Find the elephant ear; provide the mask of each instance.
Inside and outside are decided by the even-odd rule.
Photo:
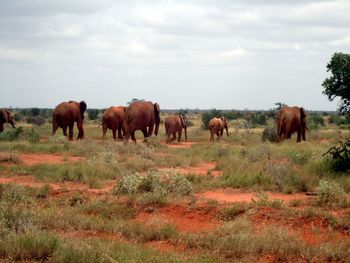
[[[154,109],[156,122],[158,122],[159,124],[160,120],[160,108],[158,103],[154,103]]]
[[[300,107],[300,112],[301,122],[304,127],[308,126],[306,124],[306,117],[307,115],[305,109],[302,107]]]
[[[85,112],[87,108],[87,103],[86,105],[85,101],[82,101],[79,103],[80,107],[80,111],[82,119],[84,119],[84,112]]]
[[[7,122],[9,121],[9,114],[8,110],[4,109],[2,109],[1,112],[1,116],[4,121]]]

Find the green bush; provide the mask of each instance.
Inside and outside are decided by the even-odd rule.
[[[318,204],[322,206],[333,207],[343,207],[347,205],[347,195],[341,186],[335,182],[332,182],[324,180],[320,180],[320,181],[317,188],[318,200]]]
[[[324,154],[328,159],[331,165],[332,170],[336,172],[345,172],[349,170],[350,168],[350,139],[348,139],[344,141],[340,141],[338,145],[332,147]]]
[[[114,190],[114,194],[121,193],[156,193],[160,195],[165,195],[169,193],[175,193],[185,195],[191,194],[192,190],[192,186],[189,180],[185,176],[178,172],[172,170],[168,171],[153,171],[149,172],[146,176],[141,176],[137,174],[127,175],[122,178],[118,183]]]
[[[45,124],[46,122],[45,118],[44,118],[40,116],[36,116],[34,117],[27,117],[27,123],[32,124],[39,126],[41,126]]]
[[[28,141],[32,143],[38,143],[40,140],[40,136],[39,132],[34,129],[32,129],[28,132],[27,137],[28,135]]]
[[[317,113],[312,113],[307,116],[307,123],[308,127],[310,130],[319,128],[321,126],[325,126],[325,124],[324,119],[322,115]]]
[[[54,236],[45,232],[39,231],[35,231],[21,234],[11,234],[0,240],[0,255],[5,258],[16,261],[28,261],[26,260],[44,261],[51,257],[57,249],[59,245],[59,240]]]
[[[294,163],[299,165],[303,165],[307,163],[310,157],[310,155],[309,153],[301,152],[291,151],[289,152],[288,153],[288,158]]]
[[[265,141],[276,142],[278,138],[277,132],[275,127],[267,127],[263,130],[262,137],[262,141],[265,142]]]
[[[20,128],[10,129],[5,131],[1,133],[0,134],[0,141],[13,141],[19,139],[22,134],[23,136],[24,131],[22,127],[18,127]]]

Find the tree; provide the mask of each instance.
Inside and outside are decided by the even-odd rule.
[[[332,101],[337,97],[340,97],[340,102],[338,110],[343,113],[350,113],[350,54],[334,53],[330,61],[327,65],[327,72],[331,72],[331,76],[323,81],[322,85],[325,89],[323,92],[323,94],[327,95],[329,100]]]
[[[127,105],[129,105],[135,102],[142,102],[146,101],[143,99],[133,98],[131,101],[127,102]]]
[[[99,110],[97,109],[88,109],[87,111],[89,119],[90,120],[96,120],[98,116],[99,112]]]

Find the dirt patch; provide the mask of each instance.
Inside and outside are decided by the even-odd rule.
[[[104,194],[112,190],[116,184],[116,180],[110,180],[105,183],[101,188],[97,189],[90,189],[88,185],[82,183],[76,182],[51,183],[38,182],[34,176],[13,176],[11,177],[0,177],[0,184],[6,184],[13,183],[21,185],[26,186],[37,188],[44,187],[42,186],[48,185],[52,190],[52,195],[56,195],[61,192],[74,191],[79,191],[86,192],[99,195]]]
[[[186,141],[188,142],[180,142],[169,144],[165,144],[167,147],[175,149],[187,148],[191,148],[194,145],[199,143],[197,142],[192,142]]]
[[[69,156],[65,156],[52,154],[18,154],[18,157],[21,162],[26,165],[30,166],[38,164],[58,164],[66,162],[78,162],[84,160],[84,157]]]
[[[255,192],[245,192],[239,189],[218,189],[216,190],[212,190],[197,194],[195,196],[200,199],[209,199],[218,201],[220,203],[247,202],[252,202],[252,198],[254,198]],[[266,192],[271,200],[280,199],[286,202],[293,200],[307,200],[313,198],[304,194],[299,193],[295,194],[288,194],[276,193]]]
[[[216,166],[216,163],[214,162],[208,162],[206,163],[202,163],[198,166],[192,167],[178,167],[170,168],[166,167],[162,168],[159,168],[160,171],[163,171],[174,170],[183,174],[203,175],[212,174],[215,178],[216,176],[220,176],[224,173],[223,172],[218,170],[214,170]]]
[[[268,226],[273,227],[285,227],[291,235],[295,236],[300,237],[310,245],[317,245],[322,243],[331,242],[335,242],[347,240],[350,241],[350,237],[347,232],[341,231],[335,231],[330,229],[330,225],[327,219],[315,216],[308,218],[301,215],[296,214],[293,216],[288,216],[284,215],[282,210],[277,210],[269,207],[261,208],[254,213],[249,216],[250,219],[257,230],[259,232]]]
[[[135,220],[144,222],[149,220],[154,217],[164,219],[172,223],[176,226],[179,231],[184,232],[196,232],[206,230],[212,230],[219,226],[220,222],[217,217],[217,211],[197,208],[195,209],[189,209],[188,207],[180,205],[175,205],[171,204],[163,208],[159,208],[155,213],[151,213],[144,211],[142,211],[137,215]]]

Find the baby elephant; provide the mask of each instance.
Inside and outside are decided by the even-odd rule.
[[[11,124],[13,128],[15,128],[14,117],[13,113],[7,109],[0,109],[0,132],[3,132],[4,129],[3,124],[7,122],[7,123]]]
[[[178,133],[178,142],[182,141],[181,140],[182,130],[183,128],[185,132],[185,141],[187,141],[187,124],[186,117],[183,115],[170,115],[165,118],[165,129],[167,138],[166,143],[170,143],[175,140],[176,140],[176,133]],[[172,138],[169,137],[172,135]]]
[[[214,140],[214,134],[216,134],[218,138],[222,136],[224,128],[226,129],[227,136],[229,136],[228,131],[228,124],[227,120],[223,117],[218,118],[214,117],[216,118],[211,119],[209,123],[210,138],[210,142]]]

